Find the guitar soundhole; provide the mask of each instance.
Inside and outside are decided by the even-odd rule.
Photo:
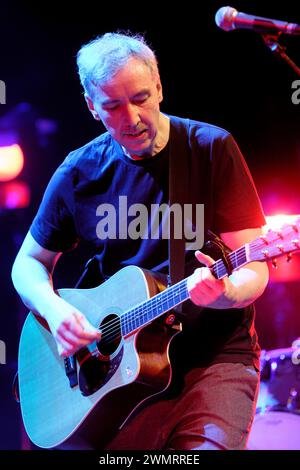
[[[116,371],[122,359],[123,353],[123,348],[118,348],[122,339],[120,319],[116,314],[111,314],[104,318],[100,326],[102,334],[101,340],[97,344],[97,348],[100,354],[90,354],[86,347],[77,354],[78,359],[79,354],[83,357],[82,361],[78,360],[80,365],[79,376],[79,387],[81,392],[84,396],[88,396],[94,393],[102,387],[112,376]]]
[[[119,316],[115,314],[111,314],[104,318],[104,319],[100,325],[100,329],[102,333],[101,341],[97,344],[98,351],[104,356],[109,356],[113,354],[117,349],[121,341],[121,325]]]

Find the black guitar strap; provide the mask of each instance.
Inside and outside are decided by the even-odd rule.
[[[170,218],[170,226],[168,247],[169,267],[169,284],[172,285],[178,282],[184,278],[185,270],[185,247],[184,224],[184,204],[188,202],[189,172],[189,156],[190,152],[189,141],[189,120],[171,117],[170,142],[169,167],[169,207],[171,208],[173,204],[179,204],[181,208],[182,218],[182,237],[176,238],[175,224],[179,223],[172,214]],[[181,305],[178,305],[175,310],[179,314],[182,312]]]

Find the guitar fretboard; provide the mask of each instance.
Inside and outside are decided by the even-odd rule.
[[[247,263],[247,259],[246,246],[240,248],[227,255],[227,259],[229,271],[229,273],[239,268]],[[211,269],[214,275],[217,279],[221,279],[228,275],[228,271],[227,267],[221,258],[212,265]]]
[[[185,301],[189,298],[187,287],[187,279],[184,279],[156,295],[150,299],[144,302],[124,313],[121,317],[121,327],[122,335],[127,335],[138,329],[172,309]],[[237,250],[231,253],[227,256],[227,260],[229,271],[231,272],[247,263],[246,249],[245,245]],[[228,275],[228,270],[222,259],[218,259],[210,268],[217,279],[221,279]]]

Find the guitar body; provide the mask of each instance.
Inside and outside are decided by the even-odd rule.
[[[78,384],[71,387],[69,379],[66,373],[65,360],[58,355],[55,342],[46,322],[32,313],[27,316],[21,335],[19,351],[19,382],[21,409],[26,432],[34,444],[43,448],[51,448],[64,445],[62,448],[77,448],[104,449],[135,408],[146,399],[163,391],[168,387],[172,375],[168,352],[171,339],[181,330],[181,325],[176,321],[170,325],[162,317],[127,335],[121,335],[119,320],[124,312],[147,300],[166,288],[161,278],[132,265],[119,271],[102,285],[92,289],[62,289],[58,291],[59,295],[86,315],[91,324],[107,331],[107,339],[111,330],[114,334],[114,341],[95,342],[78,353],[77,370]]]

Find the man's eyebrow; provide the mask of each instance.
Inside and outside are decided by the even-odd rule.
[[[109,100],[105,100],[100,104],[103,106],[114,104],[120,103],[119,102],[119,100],[117,99],[107,99]]]
[[[133,99],[138,98],[145,95],[150,95],[150,93],[149,89],[145,88],[147,89],[144,89],[139,92],[133,96]]]
[[[131,99],[137,99],[142,97],[146,95],[150,96],[150,92],[149,89],[146,88],[133,95]],[[121,100],[117,99],[106,99],[108,100],[104,100],[101,104],[102,106],[113,105],[120,103]]]

